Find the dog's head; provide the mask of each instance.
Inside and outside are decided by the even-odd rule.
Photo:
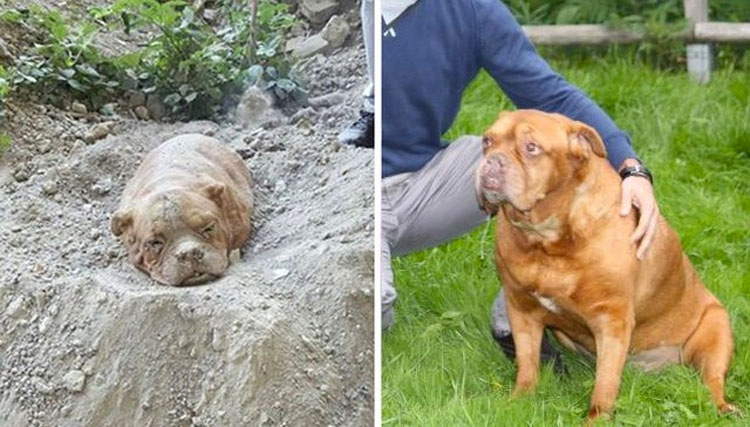
[[[222,275],[229,263],[228,250],[231,240],[231,229],[223,212],[229,207],[230,189],[221,183],[210,183],[195,191],[176,189],[155,193],[117,211],[111,219],[111,229],[114,235],[119,237],[127,247],[131,262],[158,282],[172,286],[196,284]]]
[[[483,134],[483,156],[476,173],[476,190],[480,206],[489,213],[495,213],[501,203],[507,203],[521,211],[529,211],[563,182],[581,172],[592,155],[606,158],[605,146],[597,133],[592,127],[558,114],[550,114],[534,110],[520,110],[513,112],[502,112],[494,124]]]

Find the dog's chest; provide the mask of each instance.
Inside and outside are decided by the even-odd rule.
[[[553,313],[558,314],[562,312],[562,310],[557,304],[554,299],[541,296],[538,292],[532,292],[532,296],[539,302],[539,304],[547,310]]]
[[[571,268],[563,261],[534,262],[514,258],[504,264],[500,274],[509,279],[512,286],[532,297],[544,309],[555,314],[563,314],[570,305],[569,297],[579,284],[580,276],[576,270]]]
[[[580,279],[580,275],[577,269],[571,268],[566,262],[545,260],[545,262],[512,259],[505,262],[501,272],[502,276],[509,276],[514,284],[537,299],[541,305],[550,310],[559,305],[555,300],[558,296],[567,296],[577,286]]]

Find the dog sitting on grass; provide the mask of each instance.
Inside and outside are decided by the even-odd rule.
[[[497,121],[484,133],[482,159],[477,171],[477,192],[481,206],[490,213],[497,212],[496,265],[504,286],[511,329],[517,352],[517,374],[514,395],[534,391],[539,375],[540,348],[544,327],[550,327],[561,345],[596,358],[596,378],[588,415],[589,421],[611,414],[618,394],[622,370],[627,358],[647,369],[655,369],[670,363],[687,363],[699,370],[719,411],[723,413],[737,411],[724,397],[724,384],[733,351],[733,341],[727,311],[701,281],[681,247],[676,233],[661,216],[651,248],[642,261],[636,258],[635,249],[629,239],[638,223],[635,211],[625,217],[619,215],[620,178],[607,162],[604,144],[595,129],[560,115],[531,110],[522,110],[511,113],[501,113]]]

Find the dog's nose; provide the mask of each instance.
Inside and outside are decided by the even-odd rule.
[[[498,178],[506,164],[506,160],[500,155],[491,155],[486,158],[483,166],[482,173],[483,177],[491,177]]]
[[[188,248],[182,249],[178,252],[177,257],[179,261],[184,262],[192,261],[199,262],[203,259],[204,254],[203,250],[197,247]]]
[[[502,172],[507,160],[500,155],[497,154],[486,157],[481,170],[481,183],[484,188],[496,190],[502,186],[503,176]]]

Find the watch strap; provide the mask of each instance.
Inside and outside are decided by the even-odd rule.
[[[650,171],[644,166],[640,164],[635,165],[626,167],[619,171],[619,175],[623,180],[628,177],[633,176],[639,176],[648,179],[653,185],[653,177]]]

